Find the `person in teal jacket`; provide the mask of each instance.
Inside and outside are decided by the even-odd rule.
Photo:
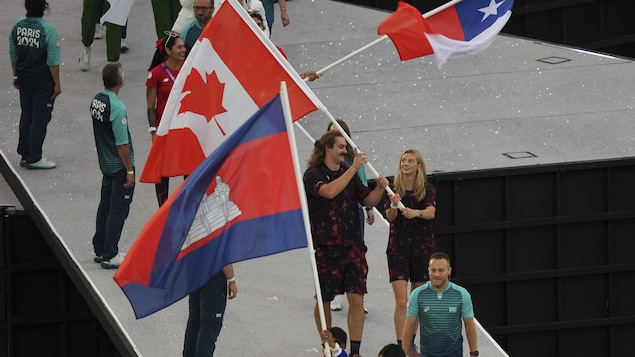
[[[59,66],[61,62],[61,53],[58,33],[56,27],[43,19],[44,12],[48,9],[48,3],[44,0],[25,0],[25,7],[27,11],[26,17],[18,19],[14,24],[9,36],[10,61],[13,73],[13,86],[18,89],[20,94],[21,114],[19,128],[19,139],[17,151],[21,156],[20,165],[30,169],[53,169],[57,164],[42,157],[42,149],[48,125],[51,119],[54,103],[61,90],[59,71]]]
[[[421,356],[432,357],[463,357],[463,351],[462,322],[463,322],[471,356],[479,356],[476,327],[474,319],[474,311],[471,296],[467,290],[449,280],[452,271],[449,256],[442,252],[437,252],[430,255],[428,271],[430,281],[412,291],[409,300],[402,336],[413,336],[418,320],[420,324],[420,346]],[[410,347],[407,343],[402,345],[404,352],[408,352]]]

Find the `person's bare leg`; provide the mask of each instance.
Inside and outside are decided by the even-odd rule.
[[[331,327],[331,321],[332,321],[331,317],[330,302],[328,301],[323,301],[323,305],[326,322],[326,326],[327,328]],[[314,316],[317,328],[320,335],[323,330],[319,312],[318,304],[317,300],[315,305],[314,312]]]
[[[361,341],[362,339],[364,324],[365,315],[363,303],[363,295],[354,293],[346,293],[347,298],[349,305],[348,318],[347,322],[348,322],[349,335],[351,341]]]
[[[394,325],[395,329],[396,337],[398,341],[403,341],[402,334],[403,329],[405,321],[406,310],[409,294],[407,281],[403,280],[396,280],[392,282],[392,286],[395,299],[395,306],[393,320],[394,318]],[[410,343],[410,339],[408,337],[405,342],[406,344]]]

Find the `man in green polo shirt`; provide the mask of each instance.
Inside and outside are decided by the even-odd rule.
[[[130,207],[133,197],[135,181],[134,160],[134,152],[128,122],[126,108],[117,95],[124,83],[124,73],[121,64],[117,62],[107,64],[102,71],[104,89],[93,98],[90,108],[99,164],[102,173],[101,196],[96,219],[96,231],[93,238],[93,244],[95,256],[94,261],[101,264],[103,269],[117,269],[122,262],[125,255],[119,252],[118,245],[125,221],[128,216]]]
[[[413,336],[417,321],[420,320],[420,351],[422,357],[463,357],[463,342],[461,321],[463,321],[470,350],[470,356],[478,356],[477,335],[474,319],[474,313],[470,294],[466,289],[449,281],[451,272],[450,259],[448,255],[440,251],[431,255],[428,269],[430,281],[414,290],[410,296],[402,336]],[[406,354],[410,348],[410,344],[404,344],[403,347]]]

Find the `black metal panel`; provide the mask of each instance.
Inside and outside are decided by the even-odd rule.
[[[508,345],[509,350],[518,351],[512,355],[514,357],[524,357],[547,356],[552,355],[551,351],[557,350],[558,346],[558,333],[554,331],[544,331],[540,332],[535,332],[517,335],[510,335],[508,339],[509,341]],[[532,346],[529,348],[526,346]],[[567,354],[562,356],[568,356]]]
[[[100,297],[82,269],[71,256],[40,210],[31,195],[1,152],[0,172],[24,209],[5,214],[6,208],[0,206],[2,227],[0,246],[2,250],[0,257],[0,296],[7,299],[1,300],[0,333],[0,356],[18,356],[45,355],[114,357],[139,355],[127,334],[123,331],[105,302]],[[41,341],[46,341],[53,336],[57,343],[34,343],[38,333],[43,334]],[[37,296],[49,294],[51,301],[44,301]],[[26,349],[27,353],[10,352],[17,348]],[[43,304],[51,310],[43,309],[37,304]],[[33,287],[38,285],[42,288],[35,292]],[[39,349],[39,353],[30,353],[35,349]]]
[[[62,267],[34,223],[28,215],[15,211],[9,214],[2,210],[3,215],[1,237],[2,255],[0,269],[0,310],[2,314],[0,320],[0,345],[2,349],[0,355],[13,356],[36,356],[40,355],[57,356],[121,356],[114,344],[98,323],[89,305]]]
[[[635,253],[635,191],[631,188],[635,180],[635,158],[611,160],[452,173],[435,173],[428,178],[437,188],[437,217],[435,223],[439,249],[448,252],[453,260],[453,280],[467,287],[472,294],[478,319],[511,356],[557,356],[582,355],[623,356],[630,352],[627,335],[635,329]],[[593,341],[592,347],[579,341]]]

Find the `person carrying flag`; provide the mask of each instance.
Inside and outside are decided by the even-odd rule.
[[[232,299],[236,297],[238,291],[232,263],[228,264],[219,272],[210,277],[206,284],[189,295],[189,315],[185,335],[183,357],[198,357],[202,356],[213,357],[215,349],[215,343],[221,331],[227,299]]]
[[[336,295],[346,293],[349,304],[348,327],[351,342],[350,346],[351,356],[359,355],[365,315],[363,304],[363,296],[367,292],[366,287],[368,267],[365,255],[366,249],[360,230],[361,219],[358,208],[358,203],[368,207],[373,207],[379,202],[388,183],[387,179],[381,175],[376,178],[377,186],[372,190],[362,184],[357,172],[368,160],[364,152],[356,151],[351,167],[346,167],[345,160],[347,143],[342,133],[335,131],[328,131],[316,142],[303,178],[308,202],[312,237],[315,248],[316,261],[327,327],[331,327],[330,303]],[[322,332],[318,305],[316,301],[314,315],[318,331]]]

